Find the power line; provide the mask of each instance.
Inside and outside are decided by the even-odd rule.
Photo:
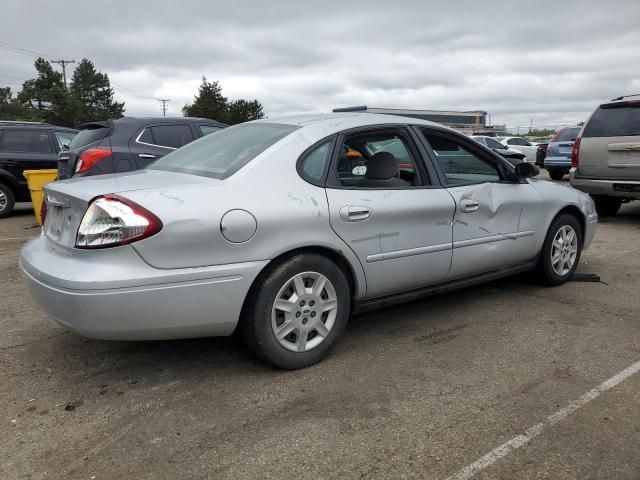
[[[54,58],[54,56],[31,50],[11,44],[6,42],[0,41],[0,48],[11,52],[29,56],[37,58],[38,57],[43,57]]]
[[[166,112],[167,108],[166,104],[170,101],[172,100],[170,99],[159,98],[155,100],[157,100],[160,102],[162,102],[162,107],[161,107],[163,115],[163,117],[166,116]]]

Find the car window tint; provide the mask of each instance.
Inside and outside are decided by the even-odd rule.
[[[0,151],[35,153],[52,153],[53,151],[48,132],[45,130],[20,130],[6,129],[0,138]]]
[[[480,137],[476,136],[477,137],[470,137],[472,138],[477,142],[483,145],[486,145],[487,143],[485,138],[484,137]]]
[[[327,141],[322,144],[309,153],[307,155],[304,159],[301,166],[305,176],[312,180],[318,181],[322,179],[330,157],[332,141]]]
[[[636,136],[640,135],[640,104],[636,103],[621,106],[604,108],[602,107],[598,108],[587,122],[583,132],[582,137],[602,137],[625,136]]]
[[[193,141],[193,135],[189,125],[159,125],[157,126],[152,126],[151,128],[153,135],[155,145],[173,148],[179,148]]]
[[[477,155],[458,143],[450,139],[431,134],[427,132],[425,136],[435,154],[438,163],[442,169],[449,184],[461,184],[491,182],[499,182],[501,178],[498,167],[493,164],[478,157]]]
[[[575,128],[566,128],[560,131],[557,135],[553,140],[555,142],[561,142],[574,141],[580,130],[579,126]]]
[[[154,140],[150,128],[145,128],[138,138],[138,142],[150,144],[154,144]]]
[[[152,164],[151,169],[165,170],[204,176],[221,179],[227,178],[265,150],[296,130],[301,127],[295,125],[268,123],[245,123],[223,129],[214,135],[208,135],[186,145],[182,148],[163,157]]]
[[[68,147],[71,149],[82,147],[98,141],[108,136],[110,131],[110,129],[106,127],[98,127],[96,128],[87,128],[82,130],[75,135]]]
[[[222,129],[222,127],[210,125],[202,124],[200,125],[199,126],[200,130],[203,136],[208,135],[212,133],[214,133]]]
[[[372,132],[364,134],[357,134],[346,138],[340,150],[337,166],[337,173],[340,184],[347,187],[370,188],[397,188],[417,186],[422,185],[416,166],[416,160],[411,153],[408,139],[404,134],[379,132]]]
[[[525,140],[521,138],[512,138],[507,141],[507,144],[511,145],[522,146],[527,146],[528,144],[529,143]]]
[[[64,148],[68,148],[75,135],[75,132],[67,131],[55,131],[54,133],[60,150],[63,150]]]

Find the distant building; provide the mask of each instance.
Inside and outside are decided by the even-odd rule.
[[[333,112],[343,112],[356,111],[380,114],[395,115],[414,118],[436,122],[455,129],[467,134],[493,134],[504,131],[504,125],[494,126],[488,126],[487,121],[488,113],[485,111],[450,111],[428,110],[389,108],[358,106],[358,107],[336,108]]]

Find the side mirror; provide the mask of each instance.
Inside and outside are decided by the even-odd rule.
[[[521,179],[532,178],[538,175],[540,171],[538,167],[530,163],[522,162],[515,165],[515,172],[517,177]]]

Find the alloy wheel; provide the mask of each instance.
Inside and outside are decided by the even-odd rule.
[[[555,273],[560,276],[565,276],[570,272],[574,265],[576,260],[578,249],[578,239],[575,230],[569,225],[563,225],[557,232],[554,237],[552,244],[551,261],[552,267]]]
[[[7,207],[8,203],[8,199],[5,193],[1,190],[0,191],[0,212],[4,211]]]
[[[273,334],[280,345],[290,351],[297,352],[306,352],[316,347],[328,337],[335,323],[338,310],[338,302],[335,289],[328,278],[318,272],[303,272],[294,276],[287,281],[277,294],[272,308],[271,323]]]

